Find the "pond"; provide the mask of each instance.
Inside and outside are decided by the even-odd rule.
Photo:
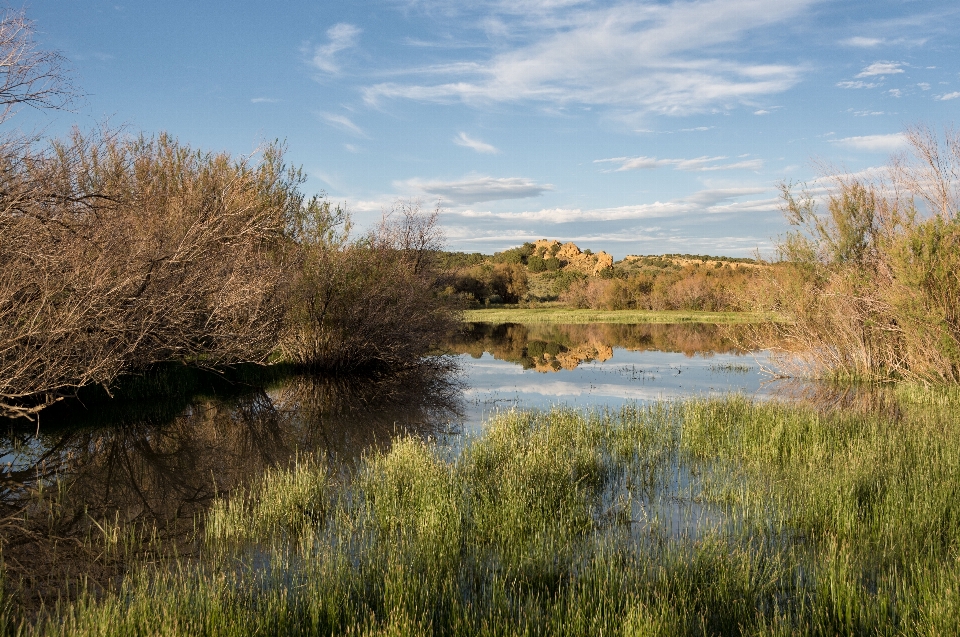
[[[623,325],[611,324],[564,325],[472,324],[460,340],[449,346],[457,354],[465,385],[463,425],[469,430],[479,428],[492,412],[516,407],[545,409],[560,404],[584,409],[617,408],[626,403],[737,392],[755,396],[768,396],[779,387],[764,370],[772,366],[765,352],[748,350],[743,344],[749,340],[739,327],[702,324]]]
[[[731,392],[767,396],[772,390],[761,370],[768,362],[763,352],[747,352],[735,328],[706,325],[472,325],[445,347],[448,355],[442,365],[382,378],[351,379],[296,375],[269,380],[227,383],[213,377],[184,392],[61,405],[43,414],[39,428],[7,425],[0,442],[0,515],[5,521],[3,554],[9,576],[23,579],[26,598],[52,600],[70,576],[83,574],[94,588],[108,585],[123,569],[124,557],[104,561],[99,538],[123,529],[155,535],[149,554],[173,551],[183,554],[195,550],[198,517],[215,497],[236,489],[274,466],[287,464],[299,454],[323,453],[348,466],[368,449],[388,444],[398,434],[444,439],[478,429],[494,411],[513,408],[545,408],[561,403],[580,408],[616,408],[628,402]]]

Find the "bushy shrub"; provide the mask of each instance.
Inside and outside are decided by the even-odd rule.
[[[772,297],[772,306],[794,320],[777,328],[790,346],[782,363],[794,372],[807,375],[865,379],[909,379],[930,382],[960,382],[960,235],[960,134],[948,129],[942,141],[928,128],[916,127],[905,132],[913,154],[896,159],[892,168],[893,188],[854,177],[835,177],[833,190],[827,196],[826,214],[822,214],[812,196],[797,193],[788,185],[783,187],[784,213],[797,229],[784,237],[779,246],[784,274],[776,282],[778,293]]]
[[[321,233],[309,232],[295,235],[300,259],[292,283],[280,349],[285,360],[318,369],[353,371],[368,369],[402,369],[425,364],[424,356],[459,324],[454,298],[440,294],[443,282],[432,260],[443,240],[438,224],[439,210],[423,214],[417,202],[400,202],[375,230],[353,241],[342,228],[346,221],[345,214],[325,201],[315,201],[305,209],[304,227],[323,229]]]
[[[7,415],[25,415],[85,384],[109,384],[121,374],[140,371],[160,361],[181,360],[195,365],[215,366],[247,361],[264,361],[275,348],[283,311],[282,301],[287,253],[284,236],[291,210],[301,207],[300,173],[284,167],[282,147],[267,146],[257,161],[195,151],[170,137],[127,137],[107,131],[88,137],[75,132],[71,138],[44,149],[5,146],[0,152],[0,404]]]
[[[453,276],[453,289],[459,293],[469,294],[474,300],[476,304],[482,303],[494,296],[500,297],[500,301],[489,302],[518,303],[528,291],[528,280],[525,267],[518,263],[498,263],[493,265],[487,264],[474,267]]]

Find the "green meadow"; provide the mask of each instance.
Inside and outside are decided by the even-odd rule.
[[[900,389],[876,398],[874,404],[832,409],[752,401],[743,397],[680,401],[589,413],[558,408],[548,412],[506,412],[492,419],[482,434],[452,446],[440,441],[399,437],[389,449],[370,452],[351,469],[306,456],[289,469],[270,470],[255,487],[220,500],[203,519],[199,557],[175,559],[133,569],[112,593],[82,595],[21,625],[7,610],[7,631],[12,634],[145,635],[333,635],[949,635],[960,631],[960,447],[955,414],[960,401],[953,393]]]

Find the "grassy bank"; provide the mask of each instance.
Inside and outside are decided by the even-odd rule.
[[[25,632],[43,634],[527,634],[616,635],[955,634],[960,626],[960,514],[960,443],[956,433],[956,399],[905,401],[868,412],[826,413],[803,407],[756,403],[737,398],[666,404],[587,416],[566,410],[502,415],[481,436],[456,452],[408,439],[398,440],[390,451],[373,453],[348,477],[319,460],[267,474],[260,488],[216,506],[207,517],[204,560],[145,570],[125,581],[120,593],[65,606]]]
[[[648,324],[703,323],[722,324],[757,323],[777,320],[777,316],[771,313],[731,312],[628,310],[599,310],[549,307],[551,308],[503,308],[467,310],[462,314],[465,322],[504,323],[519,323],[524,324],[537,323],[574,324],[605,323],[624,324]]]

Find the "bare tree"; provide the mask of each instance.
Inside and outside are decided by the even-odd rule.
[[[34,40],[35,29],[33,22],[27,19],[23,11],[10,8],[0,9],[0,104],[3,108],[0,121],[5,121],[19,105],[57,109],[66,107],[76,95],[68,77],[65,58],[58,52],[39,49]]]
[[[926,205],[930,213],[948,220],[960,216],[960,130],[945,126],[942,137],[931,127],[921,124],[908,127],[904,133],[909,145],[909,155],[902,155],[894,159],[893,170],[896,186],[919,197]]]

